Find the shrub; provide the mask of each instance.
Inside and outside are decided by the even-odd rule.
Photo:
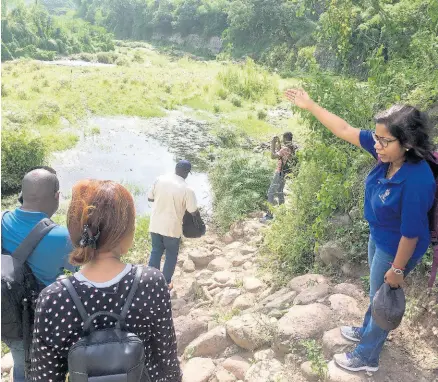
[[[231,102],[234,106],[239,107],[243,106],[242,105],[242,102],[240,98],[236,96],[233,96],[231,100]]]
[[[24,91],[23,90],[19,90],[18,93],[18,98],[21,100],[28,100],[29,98],[28,94]]]
[[[264,110],[262,109],[257,112],[257,116],[259,120],[265,120],[267,116],[267,112]]]
[[[123,57],[119,57],[115,62],[116,65],[121,66],[129,66],[129,60],[128,62],[127,58]]]
[[[305,72],[309,72],[313,70],[318,69],[318,65],[315,57],[315,53],[316,47],[314,46],[310,46],[312,47],[307,47],[301,48],[298,52],[296,63],[296,67],[300,70]]]
[[[95,56],[93,54],[89,53],[88,53],[82,52],[84,53],[81,53],[77,56],[81,59],[80,60],[88,62],[93,62],[95,60]]]
[[[2,164],[1,191],[6,194],[19,190],[21,186],[21,182],[24,175],[30,168],[44,164],[46,151],[43,142],[41,138],[32,136],[28,133],[22,130],[8,130],[4,129],[2,132],[1,152]]]
[[[238,145],[238,136],[236,133],[235,129],[230,126],[225,126],[220,128],[221,129],[216,132],[216,135],[219,139],[224,147],[230,148],[235,147]]]
[[[2,83],[1,86],[1,96],[3,97],[7,97],[9,94],[10,93],[8,88]]]
[[[311,270],[314,264],[314,253],[319,245],[329,240],[340,240],[350,260],[356,260],[366,253],[366,224],[357,223],[349,230],[334,230],[330,221],[333,214],[349,212],[353,207],[363,208],[363,180],[370,168],[372,157],[335,137],[306,111],[296,110],[309,125],[308,138],[312,145],[301,149],[298,155],[299,164],[290,183],[290,196],[286,206],[276,209],[275,214],[276,218],[265,236],[266,253],[270,258],[274,267],[289,274],[295,274]],[[371,127],[373,111],[372,107],[375,95],[366,87],[358,86],[355,81],[333,77],[314,75],[304,86],[311,96],[327,109],[344,118],[354,126],[364,128]]]
[[[60,108],[58,104],[54,102],[46,101],[42,101],[39,105],[38,109],[35,115],[35,119],[39,124],[44,125],[52,125],[56,124],[59,120],[60,116]]]
[[[217,92],[217,96],[218,95],[220,99],[224,100],[228,97],[228,93],[224,88],[220,88]]]
[[[215,221],[221,231],[223,232],[229,229],[230,225],[242,218],[248,213],[257,209],[261,208],[265,201],[272,174],[271,161],[266,160],[263,156],[252,154],[254,153],[232,150],[223,150],[219,153],[219,157],[210,170],[210,177],[213,194],[214,216]]]
[[[240,67],[230,66],[218,74],[218,80],[226,89],[245,99],[252,100],[259,100],[267,95],[265,94],[275,92],[278,85],[274,77],[265,70],[257,66],[251,59],[247,59],[246,64]]]
[[[136,50],[134,53],[132,61],[139,63],[143,63],[144,62],[144,58],[142,52],[140,50]]]
[[[215,112],[216,114],[220,112],[220,106],[216,104],[214,104],[213,107],[214,114]]]
[[[108,64],[113,64],[118,58],[117,54],[116,54],[112,52],[100,52],[95,56],[97,56],[97,60],[99,63]]]

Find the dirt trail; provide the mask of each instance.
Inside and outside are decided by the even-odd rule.
[[[312,339],[322,346],[323,351],[318,362],[318,351],[313,357],[315,371],[319,369],[320,376],[327,372],[327,380],[334,382],[438,382],[438,375],[433,370],[436,354],[425,342],[410,335],[415,329],[405,324],[392,334],[383,351],[379,371],[373,374],[344,372],[331,361],[333,354],[351,349],[354,345],[340,336],[339,325],[354,324],[359,326],[367,306],[367,298],[360,286],[350,283],[336,284],[323,275],[310,274],[293,278],[286,286],[277,290],[272,286],[275,276],[261,273],[257,266],[258,246],[263,239],[260,235],[261,225],[255,217],[243,223],[233,234],[225,235],[225,242],[211,232],[201,239],[185,239],[174,279],[175,288],[172,294],[175,323],[185,382],[221,382],[236,381],[259,382],[314,381],[319,380],[309,363],[305,348],[312,348]]]

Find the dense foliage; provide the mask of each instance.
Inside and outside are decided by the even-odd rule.
[[[221,151],[219,160],[215,161],[210,173],[211,186],[214,192],[214,198],[213,202],[214,210],[214,217],[219,227],[222,231],[226,231],[232,223],[242,218],[248,213],[258,208],[262,208],[266,198],[266,194],[272,174],[272,168],[269,162],[258,155],[251,154],[246,152],[237,152],[233,150],[226,150]]]
[[[2,8],[2,19],[1,23],[2,33],[2,42],[1,57],[2,61],[25,57],[47,60],[52,60],[58,55],[68,55],[81,52],[91,52],[108,51],[114,49],[112,37],[104,28],[96,26],[77,18],[68,15],[60,16],[53,16],[42,6],[27,6],[21,4],[9,10]]]
[[[24,175],[32,167],[44,164],[45,158],[45,148],[43,142],[39,137],[35,137],[25,131],[7,130],[3,130],[1,140],[2,177],[1,178],[1,193],[8,193],[19,190],[21,186],[21,182]]]

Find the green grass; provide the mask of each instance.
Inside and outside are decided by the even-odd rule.
[[[149,255],[151,248],[151,244],[149,230],[149,225],[150,219],[149,215],[144,215],[136,218],[136,228],[133,245],[130,250],[128,254],[121,259],[126,263],[140,264],[144,264]]]
[[[138,196],[142,195],[146,193],[146,189],[141,185],[135,183],[122,181],[122,182],[119,183],[121,184],[134,196]]]
[[[250,112],[243,114],[230,118],[224,118],[223,122],[235,126],[238,131],[242,132],[251,137],[261,140],[267,140],[270,136],[279,134],[279,129],[265,121],[257,119],[255,113]]]
[[[234,124],[236,129],[256,138],[263,138],[274,131],[273,127],[263,120],[257,120],[257,110],[262,109],[266,110],[277,104],[281,97],[279,89],[288,87],[291,83],[265,71],[251,62],[245,66],[213,61],[206,63],[194,61],[186,57],[177,60],[152,50],[148,44],[135,48],[119,47],[117,53],[119,57],[127,60],[130,66],[76,67],[50,66],[36,63],[31,60],[22,60],[6,63],[2,68],[2,87],[4,94],[2,98],[3,128],[21,128],[35,131],[44,137],[49,152],[63,150],[73,147],[77,142],[82,122],[88,115],[113,116],[117,115],[134,116],[147,118],[164,116],[170,110],[186,105],[205,119],[213,118],[214,114]],[[64,131],[62,125],[62,117],[70,122],[71,129]],[[236,106],[231,103],[236,99],[242,100],[240,106]],[[233,78],[238,78],[238,85],[233,85]],[[91,134],[98,134],[97,129],[92,129]]]
[[[8,347],[5,343],[1,342],[1,355],[2,357],[6,354],[10,352],[9,348]]]

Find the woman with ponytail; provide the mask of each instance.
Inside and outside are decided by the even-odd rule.
[[[67,223],[74,249],[70,256],[70,262],[82,268],[69,278],[80,297],[89,315],[102,310],[120,314],[134,279],[137,266],[123,263],[120,258],[127,253],[133,242],[135,227],[135,210],[132,195],[122,186],[112,181],[82,180],[73,187],[72,200],[68,210]],[[160,382],[181,381],[181,374],[177,354],[176,340],[171,311],[170,295],[163,275],[156,268],[144,267],[138,288],[126,318],[127,327],[144,342],[146,359],[145,363],[151,382]],[[68,371],[67,358],[69,350],[81,337],[83,322],[68,292],[61,282],[57,281],[43,290],[39,297],[36,310],[31,373],[32,381],[45,381],[64,382]],[[111,317],[99,316],[94,324],[96,329],[112,328],[116,323]]]

